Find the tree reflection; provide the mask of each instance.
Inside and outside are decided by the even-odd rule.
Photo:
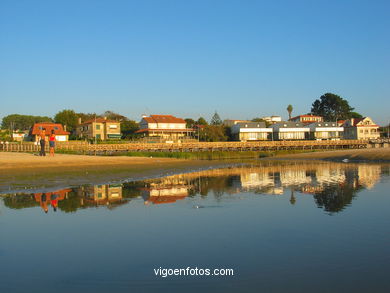
[[[297,198],[306,194],[312,195],[316,205],[331,214],[340,212],[350,205],[360,190],[373,188],[383,175],[388,177],[390,168],[386,165],[365,164],[313,163],[309,164],[283,163],[277,164],[243,166],[208,170],[159,178],[120,184],[107,184],[57,190],[42,193],[6,195],[3,199],[5,206],[12,209],[19,209],[40,206],[46,211],[47,206],[57,207],[62,212],[71,213],[81,209],[101,207],[112,209],[125,204],[134,199],[141,199],[146,204],[171,204],[188,197],[203,199],[210,196],[220,202],[230,195],[249,193],[265,196],[286,196],[292,206],[297,205]]]

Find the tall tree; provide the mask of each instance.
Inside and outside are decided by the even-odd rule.
[[[52,118],[45,116],[19,115],[21,114],[10,114],[12,115],[5,116],[2,120],[2,126],[1,124],[2,129],[6,129],[19,130],[28,130],[32,127],[34,123],[47,122],[53,122]]]
[[[210,122],[211,125],[222,125],[222,121],[220,117],[216,111],[215,112]]]
[[[290,103],[287,107],[287,111],[289,116],[289,120],[291,120],[291,114],[293,110],[293,107]]]
[[[186,127],[188,128],[192,128],[195,124],[196,123],[193,119],[189,118],[184,119],[186,122]]]
[[[221,125],[207,125],[200,131],[200,135],[199,139],[202,141],[214,142],[219,141],[226,141],[228,138],[225,127]]]
[[[120,123],[121,127],[121,131],[122,135],[123,138],[132,139],[138,136],[134,133],[138,130],[139,130],[139,125],[136,121],[132,120],[126,120],[128,121],[123,121]]]
[[[355,108],[350,107],[348,101],[344,99],[337,95],[330,93],[326,93],[320,97],[320,99],[315,100],[312,105],[311,112],[312,114],[317,115],[324,117],[324,120],[329,121],[334,121],[338,119],[347,119],[351,117],[351,113]]]
[[[197,125],[208,125],[207,121],[202,117],[200,117],[196,122]]]
[[[359,113],[355,112],[354,112],[350,112],[349,118],[359,118],[357,119],[362,118],[364,117]]]
[[[125,121],[130,120],[127,117],[117,113],[108,110],[104,112],[101,116],[106,117],[107,119],[119,121]]]
[[[66,125],[68,131],[72,131],[75,129],[78,122],[78,117],[74,110],[67,109],[59,112],[55,115],[54,119],[56,123],[61,123],[62,125]]]
[[[95,117],[97,118],[102,116],[95,114],[97,113],[76,113],[77,117],[82,119],[80,120],[83,122],[84,122],[88,120],[94,119]]]

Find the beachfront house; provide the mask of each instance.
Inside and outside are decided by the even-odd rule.
[[[272,132],[272,128],[267,128],[265,122],[240,122],[235,124],[231,127],[231,131],[233,136],[235,140],[244,141],[255,141],[266,140],[271,139]]]
[[[369,139],[377,139],[380,137],[379,126],[369,117],[362,118],[352,118],[345,121],[343,125],[344,127],[344,135],[345,139],[356,139],[360,140]]]
[[[100,140],[121,139],[121,131],[120,122],[112,120],[107,119],[106,117],[102,118],[98,118],[92,119],[86,121],[82,123],[80,117],[76,129],[76,134],[79,138],[94,139]]]
[[[45,129],[45,133],[47,140],[51,134],[53,130],[54,132],[56,140],[57,141],[68,141],[70,132],[66,131],[66,125],[64,128],[62,124],[58,123],[55,123],[46,122],[42,123],[35,123],[31,129],[29,135],[32,141],[36,141],[35,142],[40,140],[40,135],[43,129]]]
[[[300,122],[305,124],[309,124],[319,122],[323,122],[323,118],[324,117],[315,115],[308,114],[306,115],[300,115],[292,118],[288,121],[295,122]]]
[[[273,130],[273,139],[276,140],[301,140],[308,139],[310,130],[307,126],[306,128],[303,123],[297,122],[285,121],[283,122],[277,123],[270,126]]]
[[[310,139],[317,140],[339,140],[343,138],[344,128],[340,126],[339,127],[337,122],[316,122],[310,124],[306,126],[310,129]]]
[[[195,129],[186,127],[186,122],[184,119],[180,118],[170,115],[150,115],[149,117],[143,116],[139,124],[140,128],[136,133],[144,134],[145,137],[151,137],[156,138],[162,141],[169,142],[178,142],[193,135]]]

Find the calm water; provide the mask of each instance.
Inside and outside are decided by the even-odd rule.
[[[119,184],[75,187],[59,190],[45,190],[30,194],[4,194],[0,201],[0,292],[355,292],[390,292],[388,277],[390,272],[390,196],[389,165],[320,163],[282,163],[277,163],[211,170],[142,181]],[[234,269],[234,276],[156,276],[153,269]]]

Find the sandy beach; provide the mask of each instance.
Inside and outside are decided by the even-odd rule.
[[[110,156],[93,156],[75,155],[57,154],[53,157],[41,157],[27,153],[22,153],[0,152],[0,191],[29,187],[35,188],[38,187],[63,186],[107,182],[123,180],[141,179],[147,177],[162,176],[175,173],[186,172],[220,165],[224,163],[216,161],[204,161],[164,158],[142,157]]]
[[[386,162],[390,162],[390,148],[375,148],[371,149],[362,149],[344,150],[317,152],[303,153],[297,154],[279,155],[274,158],[289,159],[301,159],[324,160],[342,160],[347,159],[351,161],[365,161]]]
[[[53,157],[48,156],[42,157],[27,153],[22,153],[2,152],[0,155],[0,164],[2,169],[14,170],[35,168],[33,169],[52,168],[60,168],[64,167],[69,168],[74,168],[96,166],[94,167],[107,166],[126,166],[131,167],[164,163],[182,163],[184,160],[165,158],[158,158],[115,156],[98,156],[76,155],[57,154]]]

